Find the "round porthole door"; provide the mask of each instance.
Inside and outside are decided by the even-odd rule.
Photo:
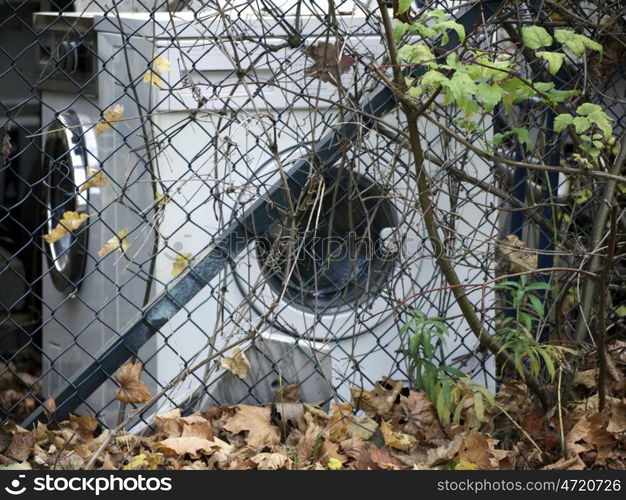
[[[60,114],[47,128],[44,138],[44,170],[46,190],[45,200],[46,204],[46,219],[45,232],[49,234],[57,227],[67,212],[88,213],[88,189],[80,193],[80,186],[85,182],[88,175],[88,159],[95,154],[95,136],[93,132],[84,127],[77,112],[70,110]],[[88,249],[88,224],[84,225],[53,242],[44,242],[51,281],[60,292],[69,293],[76,291],[79,287],[85,272]]]

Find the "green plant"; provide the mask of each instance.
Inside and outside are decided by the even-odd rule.
[[[542,361],[546,368],[551,381],[553,381],[556,373],[556,366],[563,363],[565,353],[576,354],[573,350],[562,346],[538,342],[533,333],[534,325],[540,324],[546,314],[542,301],[534,292],[541,291],[551,292],[551,284],[544,282],[529,282],[528,275],[522,275],[518,281],[505,281],[495,285],[495,289],[508,292],[510,296],[506,301],[514,311],[514,315],[503,318],[498,329],[498,335],[501,339],[501,351],[507,350],[511,352],[516,371],[524,380],[527,372],[531,377],[537,377],[541,371]]]
[[[404,339],[405,353],[408,363],[408,375],[411,386],[424,392],[435,406],[439,419],[443,425],[460,423],[467,402],[471,397],[478,422],[484,420],[485,406],[493,406],[495,403],[493,395],[488,389],[468,378],[466,374],[454,367],[440,364],[436,358],[438,348],[444,347],[448,333],[447,326],[438,318],[428,318],[420,311],[416,311],[410,321],[401,328],[400,332]]]

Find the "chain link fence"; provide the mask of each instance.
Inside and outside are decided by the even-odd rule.
[[[0,185],[2,198],[0,399],[3,418],[30,423],[53,417],[49,398],[54,399],[54,418],[65,419],[70,412],[91,413],[108,427],[134,417],[133,424],[149,423],[151,414],[176,406],[191,411],[214,404],[267,403],[287,384],[299,385],[303,401],[349,400],[351,387],[369,387],[384,376],[412,384],[406,325],[420,312],[447,327],[433,355],[438,363],[455,367],[494,391],[502,373],[491,355],[482,351],[435,260],[419,206],[415,164],[408,145],[406,118],[390,88],[391,72],[378,4],[356,0],[152,1],[79,0],[62,2],[1,0],[0,41],[0,124],[4,133]],[[486,331],[493,334],[506,301],[493,290],[496,277],[523,270],[584,267],[596,248],[590,248],[594,217],[606,177],[591,175],[567,134],[552,134],[553,113],[532,100],[485,115],[475,131],[464,129],[461,111],[437,101],[419,120],[436,219],[443,230],[443,252],[451,260]],[[416,2],[415,9],[441,9],[466,27],[465,51],[479,46],[499,56],[527,60],[528,76],[546,75],[545,65],[531,59],[520,44],[522,26],[570,27],[604,43],[604,54],[568,58],[553,80],[558,89],[577,89],[582,97],[607,107],[619,137],[624,117],[624,10],[621,2],[441,2]],[[543,295],[547,311],[537,332],[542,339],[573,339],[580,274],[546,270],[538,279],[551,280],[553,293]],[[149,394],[128,402],[119,395],[120,367],[129,360],[140,362]],[[612,271],[610,334],[623,335],[624,270],[619,257]],[[504,136],[495,153],[485,154],[477,144]],[[522,126],[531,130],[526,143],[505,132]],[[242,361],[239,348],[250,364],[242,379],[233,372]],[[529,167],[565,166],[565,173]],[[511,258],[512,248],[529,267]],[[618,189],[623,211],[623,184]]]

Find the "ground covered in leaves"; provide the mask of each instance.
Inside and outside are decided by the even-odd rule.
[[[609,390],[605,409],[599,413],[595,368],[578,372],[574,386],[580,398],[562,409],[543,410],[521,382],[504,384],[495,399],[496,404],[484,409],[480,422],[471,399],[466,401],[461,425],[441,426],[433,405],[423,393],[411,390],[390,379],[378,382],[372,390],[353,388],[352,403],[332,404],[328,413],[318,406],[301,402],[296,386],[288,386],[278,393],[273,404],[264,406],[216,406],[186,417],[177,409],[156,417],[151,428],[142,434],[122,433],[112,436],[110,430],[101,429],[93,415],[71,416],[69,421],[37,426],[34,430],[26,430],[11,422],[5,423],[0,433],[0,467],[6,469],[80,469],[86,466],[103,443],[108,443],[93,463],[93,468],[106,470],[177,469],[199,470],[222,469],[548,469],[626,468],[626,385],[619,369],[607,383]]]

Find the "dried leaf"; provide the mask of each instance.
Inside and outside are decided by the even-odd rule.
[[[515,235],[511,234],[497,243],[497,250],[514,273],[534,271],[537,267],[537,253],[529,249],[526,244]]]
[[[490,440],[483,434],[472,428],[464,437],[462,445],[459,454],[460,460],[472,463],[479,467],[480,469],[487,470],[492,468],[492,459],[494,457]]]
[[[319,42],[318,44],[307,47],[305,51],[308,57],[313,58],[313,64],[305,69],[305,74],[310,77],[317,78],[325,82],[333,83],[338,86],[341,84],[340,75],[349,72],[351,68],[356,65],[356,60],[351,56],[344,53],[343,48],[340,44],[336,44],[323,42]]]
[[[189,264],[193,256],[191,253],[176,254],[175,260],[172,265],[172,271],[171,273],[173,277],[176,277],[184,271]]]
[[[21,462],[27,460],[33,451],[33,448],[36,440],[36,436],[34,432],[30,432],[20,428],[17,428],[7,449],[3,454],[16,461]]]
[[[189,455],[193,458],[197,458],[202,455],[209,455],[220,448],[220,445],[216,442],[201,438],[195,437],[177,437],[175,438],[169,438],[156,443],[159,452],[172,455]]]
[[[96,418],[91,415],[87,414],[82,416],[78,416],[70,414],[69,418],[70,422],[70,427],[75,431],[82,440],[86,440],[92,438],[94,432],[98,426],[98,422]]]
[[[56,403],[54,398],[50,397],[44,402],[43,406],[44,410],[44,411],[48,420],[51,420],[56,410]]]
[[[80,193],[90,188],[95,187],[104,187],[109,185],[109,180],[106,176],[103,170],[96,170],[89,167],[89,172],[90,176],[80,187]]]
[[[115,394],[115,398],[124,403],[134,404],[147,402],[151,396],[150,392],[144,382],[140,379],[142,367],[142,363],[129,361],[120,368],[119,372],[114,378],[120,385]]]
[[[109,239],[99,251],[98,254],[99,256],[103,257],[107,255],[112,252],[125,252],[128,250],[129,244],[126,238],[128,231],[126,228],[117,232],[116,235]]]
[[[348,435],[352,438],[360,438],[364,440],[370,440],[379,427],[378,423],[374,420],[368,417],[364,417],[354,421],[350,421],[348,427]]]
[[[402,382],[397,382],[389,378],[383,383],[377,382],[373,390],[367,391],[361,388],[353,387],[351,391],[354,407],[358,410],[362,410],[371,417],[380,416],[384,418],[388,417],[391,409],[395,403],[402,389]]]
[[[546,466],[541,469],[543,470],[583,470],[587,467],[578,455],[577,456],[567,459],[564,458],[552,464]]]
[[[339,404],[332,402],[331,405],[331,413],[328,421],[326,425],[325,434],[331,441],[339,441],[344,440],[350,437],[348,433],[349,429],[349,424],[352,417],[352,407],[350,403],[343,402]]]
[[[103,117],[100,122],[97,123],[95,127],[95,133],[98,135],[110,128],[111,128],[112,124],[122,119],[124,112],[124,106],[121,104],[117,104],[107,108],[103,113]]]
[[[417,443],[416,437],[400,432],[394,431],[389,423],[383,420],[380,425],[380,429],[386,445],[390,446],[392,448],[400,450],[408,450]]]
[[[163,73],[169,72],[171,70],[171,66],[170,62],[166,59],[160,56],[155,56],[155,57],[152,63],[152,68],[147,70],[143,78],[143,82],[152,84],[157,88],[161,88],[162,78]]]
[[[339,450],[339,445],[327,440],[323,440],[321,443],[318,454],[320,463],[325,466],[328,466],[329,461],[334,459],[339,461],[343,464],[348,460],[346,456],[342,455]]]
[[[244,381],[250,368],[250,364],[244,352],[240,348],[235,348],[231,358],[227,357],[223,358],[220,365],[221,368],[232,373]]]
[[[223,428],[229,432],[236,434],[240,432],[247,432],[247,437],[246,441],[249,447],[267,447],[271,448],[277,445],[280,439],[278,428],[270,424],[270,408],[245,405],[238,405],[234,407],[237,411],[235,415],[229,418]]]
[[[48,243],[51,244],[56,242],[67,235],[71,232],[77,230],[87,219],[89,215],[84,213],[80,213],[73,211],[66,211],[64,214],[62,219],[50,233],[43,236],[44,240]]]
[[[410,391],[409,396],[400,396],[400,406],[405,420],[404,431],[412,435],[421,440],[424,439],[429,440],[443,438],[444,434],[438,419],[435,407],[424,393],[414,391]]]
[[[276,392],[274,399],[275,402],[284,402],[299,403],[300,399],[301,389],[295,384],[291,383],[281,388]]]
[[[250,458],[257,465],[257,469],[262,470],[269,470],[288,469],[291,465],[291,460],[285,455],[281,453],[271,453],[263,452],[265,453],[260,453]]]

